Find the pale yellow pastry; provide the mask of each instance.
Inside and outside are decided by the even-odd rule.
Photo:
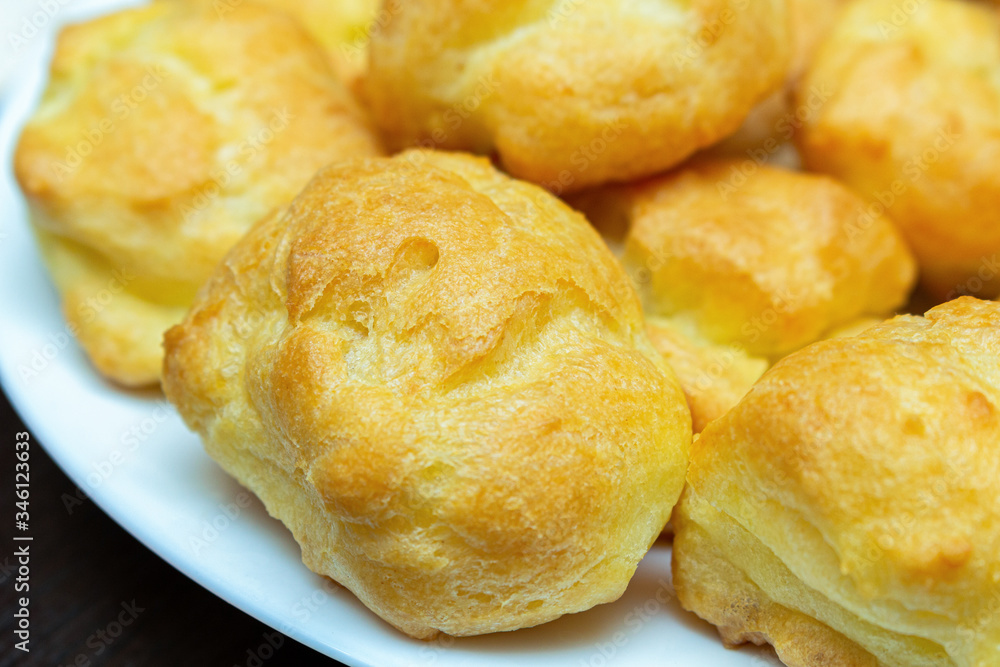
[[[849,0],[789,0],[789,11],[791,16],[793,49],[792,54],[791,79],[796,79],[804,73],[822,41],[831,28],[841,10]]]
[[[414,637],[479,634],[531,626],[617,598],[665,523],[681,490],[691,436],[690,415],[677,382],[646,336],[639,301],[621,268],[585,219],[542,189],[501,175],[485,160],[458,154],[410,151],[389,159],[360,160],[323,169],[288,209],[257,225],[221,263],[184,322],[166,335],[164,390],[189,426],[201,434],[208,452],[292,530],[307,566],[342,583],[386,621]]]
[[[62,298],[64,315],[99,372],[127,386],[156,383],[162,362],[162,332],[181,319],[196,291],[225,252],[257,219],[291,200],[319,167],[339,159],[377,154],[378,145],[352,99],[330,69],[324,54],[289,16],[248,2],[239,3],[220,20],[215,8],[197,0],[156,3],[66,28],[59,37],[48,86],[37,110],[24,129],[15,156],[15,173],[28,199],[42,252]]]
[[[734,132],[755,104],[783,82],[789,63],[789,20],[786,0],[712,0],[624,3],[613,0],[572,2],[410,0],[376,33],[371,45],[371,64],[366,89],[377,121],[394,147],[413,145],[495,152],[508,172],[562,193],[609,181],[626,181],[674,166],[696,151]]]
[[[368,47],[373,31],[377,30],[400,7],[403,0],[387,0],[384,4],[378,0],[255,0],[261,4],[286,11],[298,20],[327,52],[336,71],[343,81],[350,83],[360,76],[367,67]],[[241,0],[202,0],[212,3],[220,17],[226,17]]]
[[[747,172],[743,160],[703,160],[666,175],[629,185],[600,188],[570,199],[601,228],[625,231],[623,263],[637,286],[651,324],[660,330],[654,337],[678,375],[691,404],[696,426],[702,426],[731,408],[772,361],[860,317],[886,315],[905,303],[914,280],[914,262],[893,225],[883,217],[859,218],[864,212],[864,201],[829,178],[762,166]]]
[[[652,343],[672,368],[680,382],[692,414],[694,432],[699,433],[713,420],[723,415],[737,403],[768,368],[768,360],[748,354],[744,348],[736,345],[718,345],[688,334],[667,318],[648,317],[647,328]]]
[[[694,445],[684,498],[674,514],[674,584],[682,605],[717,626],[727,644],[770,642],[789,667],[994,667],[1000,655],[1000,395],[1000,304],[964,297],[928,311],[926,317],[901,316],[856,335],[816,343],[775,364],[733,411],[708,426]]]
[[[1000,268],[996,256],[1000,251],[1000,15],[995,7],[961,0],[931,0],[901,3],[896,0],[858,0],[848,5],[800,83],[800,99],[814,90],[828,90],[827,99],[804,124],[797,142],[807,168],[839,177],[869,201],[873,211],[886,211],[900,227],[919,261],[922,284],[940,300],[966,293],[992,297],[1000,293]]]
[[[883,322],[885,318],[879,317],[860,317],[851,321],[844,325],[827,332],[822,339],[829,339],[843,337],[849,337],[858,335],[875,325]],[[912,306],[911,303],[906,309],[909,313]]]

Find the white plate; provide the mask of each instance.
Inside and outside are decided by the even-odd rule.
[[[532,629],[468,639],[443,638],[427,644],[401,635],[364,608],[351,594],[306,569],[290,533],[268,516],[259,502],[230,479],[203,452],[199,442],[157,392],[123,392],[100,380],[66,330],[55,293],[36,254],[26,218],[25,206],[11,173],[12,148],[43,87],[53,25],[128,3],[79,0],[66,8],[33,40],[31,58],[21,64],[21,77],[11,85],[0,125],[0,212],[0,380],[33,435],[75,483],[120,525],[181,572],[240,609],[318,651],[355,667],[430,666],[600,667],[604,665],[703,667],[741,667],[779,664],[771,652],[754,649],[726,651],[713,629],[681,610],[670,591],[669,546],[658,544],[641,564],[625,595],[618,601]]]

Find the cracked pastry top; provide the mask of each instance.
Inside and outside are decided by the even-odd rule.
[[[352,161],[323,169],[286,210],[257,225],[229,254],[202,291],[187,319],[167,333],[164,390],[190,427],[200,434],[210,455],[259,497],[293,531],[307,566],[340,582],[389,623],[416,637],[480,634],[534,625],[620,597],[640,560],[663,527],[680,492],[691,438],[691,418],[677,382],[646,336],[639,301],[621,267],[585,219],[543,189],[502,175],[485,160],[460,154],[409,150],[395,157]]]

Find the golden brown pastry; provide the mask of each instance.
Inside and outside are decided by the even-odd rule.
[[[920,264],[922,282],[940,301],[964,293],[995,297],[1000,290],[1000,271],[994,255],[1000,251],[1000,52],[1000,14],[991,6],[958,0],[931,0],[901,4],[895,0],[861,0],[849,4],[800,83],[800,99],[814,90],[828,90],[827,99],[805,123],[797,140],[807,168],[836,175],[867,199],[873,213],[886,211],[898,223]]]
[[[857,335],[814,344],[775,364],[733,411],[708,426],[694,445],[686,490],[674,517],[674,582],[681,604],[717,626],[727,644],[771,642],[788,666],[992,667],[1000,655],[1000,369],[1000,304],[964,297],[930,310],[925,317],[901,316]]]
[[[335,70],[342,80],[349,83],[362,75],[367,66],[368,48],[372,32],[393,13],[397,11],[403,0],[389,0],[382,6],[380,0],[255,0],[261,4],[288,12],[304,26],[316,41],[326,49]],[[237,0],[210,0],[221,17],[228,16],[231,7],[237,4]]]
[[[185,321],[167,333],[164,389],[189,426],[201,434],[209,454],[264,501],[270,513],[285,522],[301,546],[305,565],[345,585],[382,618],[414,637],[479,634],[531,626],[617,598],[664,525],[681,490],[691,435],[691,419],[677,382],[646,336],[639,302],[620,266],[582,217],[540,188],[509,179],[480,158],[410,150],[391,159],[360,160],[323,169],[287,210],[257,225],[222,262]]]
[[[829,178],[761,166],[747,173],[743,160],[705,160],[666,175],[631,185],[600,188],[570,199],[603,229],[626,229],[623,262],[639,290],[659,348],[676,371],[691,404],[696,430],[732,407],[765,369],[768,363],[860,317],[886,315],[905,302],[914,280],[914,263],[893,225],[882,216],[863,224],[856,221],[864,201]]]
[[[409,0],[373,37],[367,91],[375,117],[393,146],[416,145],[497,153],[507,171],[561,194],[608,181],[626,181],[674,166],[696,151],[735,131],[756,102],[780,85],[788,70],[788,14],[786,0],[714,0],[623,3],[612,0],[569,2]]]
[[[220,21],[215,8],[196,1],[175,1],[125,11],[66,29],[59,38],[47,89],[37,111],[23,131],[15,158],[16,175],[29,201],[43,255],[62,297],[64,314],[99,372],[124,385],[142,385],[157,382],[162,364],[162,332],[182,318],[197,289],[229,247],[260,217],[291,200],[318,168],[336,159],[377,154],[377,143],[350,97],[331,71],[322,52],[289,16],[247,2],[238,4]]]

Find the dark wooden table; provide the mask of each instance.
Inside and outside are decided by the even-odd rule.
[[[0,667],[170,666],[275,667],[286,665],[335,667],[341,664],[279,634],[190,581],[138,542],[89,501],[67,507],[62,494],[74,494],[75,486],[37,445],[30,449],[30,516],[33,539],[30,549],[30,654],[15,649],[15,624],[17,560],[14,556],[14,513],[15,433],[26,430],[4,396],[0,397],[0,587]]]

